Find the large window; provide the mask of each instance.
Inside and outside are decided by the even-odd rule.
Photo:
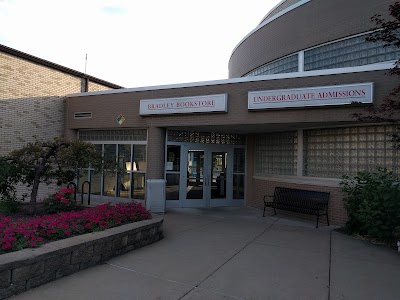
[[[391,141],[392,134],[396,131],[396,126],[389,125],[387,126],[376,126],[326,129],[304,130],[304,158],[303,175],[315,177],[340,178],[346,174],[353,175],[360,171],[367,170],[375,170],[379,167],[385,167],[397,173],[400,173],[400,151],[395,149]]]
[[[245,75],[246,77],[266,75],[275,74],[289,73],[298,71],[298,55],[296,52],[296,54],[280,59],[274,61],[270,63],[264,65],[252,71]]]
[[[145,193],[145,178],[147,165],[146,158],[146,145],[126,144],[100,144],[96,142],[95,146],[102,152],[106,168],[102,173],[95,173],[90,167],[82,171],[79,177],[78,184],[79,192],[81,184],[85,181],[91,182],[91,194],[114,197],[137,199],[144,199]]]
[[[379,42],[369,42],[365,40],[368,35],[364,35],[346,39],[311,49],[304,52],[304,71],[350,67],[359,66],[394,60],[398,58],[400,53],[396,47],[383,47],[383,43]]]
[[[255,174],[260,176],[267,175],[296,175],[297,171],[297,132],[281,132],[277,133],[272,133],[260,136],[257,136],[256,142],[255,159]]]
[[[145,179],[147,166],[146,157],[146,147],[147,133],[146,129],[120,129],[116,130],[85,130],[79,131],[79,138],[86,141],[93,143],[98,150],[102,153],[106,168],[102,173],[97,173],[89,167],[88,169],[82,171],[77,182],[79,191],[83,181],[89,181],[91,184],[91,194],[104,196],[135,199],[144,199],[145,195]]]

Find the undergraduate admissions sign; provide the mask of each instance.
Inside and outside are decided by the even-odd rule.
[[[342,85],[316,87],[293,89],[260,91],[248,92],[248,109],[253,110],[275,108],[285,108],[300,107],[317,106],[340,105],[350,104],[354,102],[363,103],[373,103],[373,83],[362,83],[358,84]]]
[[[156,99],[140,100],[140,115],[148,115],[171,114],[200,113],[221,112],[227,112],[227,94],[220,94],[216,95],[197,96],[191,97],[170,98],[162,99]]]

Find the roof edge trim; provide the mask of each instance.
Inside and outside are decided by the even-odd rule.
[[[133,92],[148,91],[194,87],[239,83],[274,80],[310,77],[341,74],[356,73],[374,71],[387,70],[393,68],[395,65],[395,61],[366,65],[362,66],[322,70],[309,71],[289,73],[268,75],[248,77],[242,77],[219,80],[198,82],[194,82],[177,84],[131,88],[121,89],[82,93],[70,94],[66,96],[67,98],[74,97],[79,97],[99,95],[116,94]]]
[[[52,62],[32,55],[15,49],[4,45],[0,44],[0,51],[13,56],[24,59],[31,62],[44,66],[63,72],[67,73],[74,76],[82,78],[87,78],[91,81],[111,88],[117,89],[124,88],[121,86],[107,81],[69,68]]]
[[[268,19],[268,16],[273,12],[280,6],[285,2],[289,0],[282,0],[277,4],[269,11],[267,13],[263,18],[261,22],[258,23],[261,24]]]
[[[262,28],[271,22],[277,19],[287,13],[311,1],[312,0],[302,0],[283,10],[270,18],[266,19],[265,21],[261,23],[254,29],[243,38],[235,47],[232,52],[229,61],[232,57],[232,56],[238,47],[249,37],[260,29]],[[275,8],[276,7],[272,8],[275,9]]]

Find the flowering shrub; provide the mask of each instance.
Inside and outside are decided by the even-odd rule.
[[[115,205],[105,204],[79,211],[73,211],[60,213],[51,215],[39,216],[26,219],[20,218],[13,223],[10,217],[0,216],[0,236],[1,246],[0,253],[10,252],[30,247],[36,247],[44,243],[44,241],[66,238],[74,235],[98,231],[124,224],[143,220],[151,218],[151,214],[139,203],[132,202],[130,203],[119,203]]]
[[[52,214],[67,211],[79,210],[80,208],[79,204],[75,200],[71,198],[75,191],[71,189],[64,188],[59,191],[53,195],[45,199],[43,202],[44,205],[43,210],[45,213]]]

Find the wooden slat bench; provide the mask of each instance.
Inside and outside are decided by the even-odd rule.
[[[328,205],[330,193],[324,192],[312,191],[299,189],[295,189],[279,187],[275,187],[274,194],[273,196],[269,196],[265,195],[263,200],[264,202],[264,208],[263,217],[265,217],[265,211],[267,207],[273,207],[276,216],[276,209],[291,211],[307,214],[316,215],[317,217],[317,221],[316,228],[318,228],[319,221],[319,217],[326,215],[327,223],[329,227]],[[272,198],[272,201],[267,201],[268,197]]]

